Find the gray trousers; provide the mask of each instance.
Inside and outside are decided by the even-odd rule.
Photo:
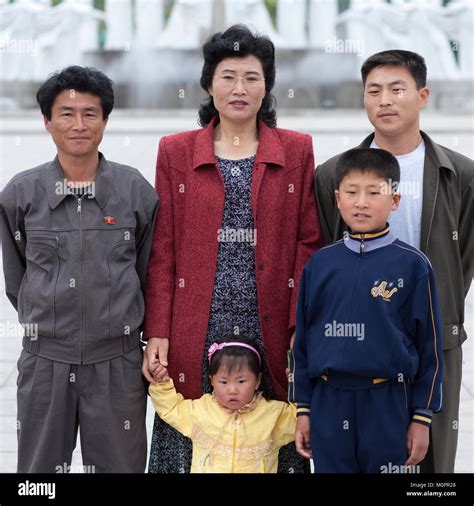
[[[443,354],[444,360],[444,367],[442,391],[442,412],[433,414],[432,426],[430,430],[430,443],[427,455],[420,465],[421,473],[453,473],[454,469],[458,438],[459,416],[459,406],[462,371],[462,347],[452,349],[444,350]]]
[[[86,472],[143,473],[146,465],[147,446],[146,431],[146,387],[141,372],[142,350],[140,346],[122,356],[89,365],[79,365],[64,363],[43,358],[23,350],[18,361],[17,399],[18,413],[18,473],[67,473],[76,443],[78,426],[80,430],[82,457]]]

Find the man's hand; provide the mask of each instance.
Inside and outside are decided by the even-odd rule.
[[[412,466],[416,465],[423,460],[427,452],[429,445],[429,427],[416,422],[412,422],[409,427],[407,434],[407,448],[409,453],[409,457],[404,465],[408,466]]]
[[[169,338],[162,338],[152,337],[147,340],[147,345],[144,351],[143,361],[141,369],[142,373],[150,383],[155,384],[155,381],[151,372],[151,368],[155,369],[155,364],[157,360],[164,367],[168,367],[168,360],[167,360],[169,345]]]
[[[304,415],[297,417],[296,429],[295,434],[295,441],[297,452],[304,457],[308,459],[312,458],[312,454],[310,440],[310,416]]]

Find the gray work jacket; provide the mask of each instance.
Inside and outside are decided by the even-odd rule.
[[[136,169],[106,160],[100,153],[100,165],[90,191],[80,198],[70,192],[57,157],[53,161],[18,174],[6,185],[1,195],[2,252],[6,294],[18,312],[19,321],[24,328],[23,346],[27,351],[49,359],[78,364],[92,363],[123,355],[140,344],[140,331],[144,316],[144,295],[147,267],[158,206],[158,198],[154,189]]]

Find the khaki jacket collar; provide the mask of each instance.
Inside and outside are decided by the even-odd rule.
[[[452,163],[440,147],[434,143],[430,137],[424,132],[420,131],[425,144],[425,156],[423,178],[423,195],[420,242],[420,249],[425,253],[427,253],[435,207],[438,194],[440,173],[440,169],[447,169],[456,175],[456,171]],[[362,148],[370,147],[375,135],[376,134],[372,133],[362,141],[359,147]]]
[[[431,158],[434,163],[430,165],[429,169],[436,168],[445,168],[449,169],[455,173],[455,169],[451,161],[440,147],[432,141],[432,140],[425,132],[421,131],[420,132],[425,144],[426,154]],[[374,132],[364,139],[358,147],[361,148],[369,148],[375,136]],[[425,162],[425,169],[426,167],[426,160]]]

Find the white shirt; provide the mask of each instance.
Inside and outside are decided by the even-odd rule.
[[[407,154],[396,157],[400,166],[400,181],[399,192],[401,195],[400,204],[397,210],[390,213],[389,219],[390,227],[396,237],[405,242],[417,248],[420,248],[421,222],[423,195],[423,182],[425,151],[425,145],[423,140],[415,150]],[[374,140],[371,142],[370,148],[378,148]]]

